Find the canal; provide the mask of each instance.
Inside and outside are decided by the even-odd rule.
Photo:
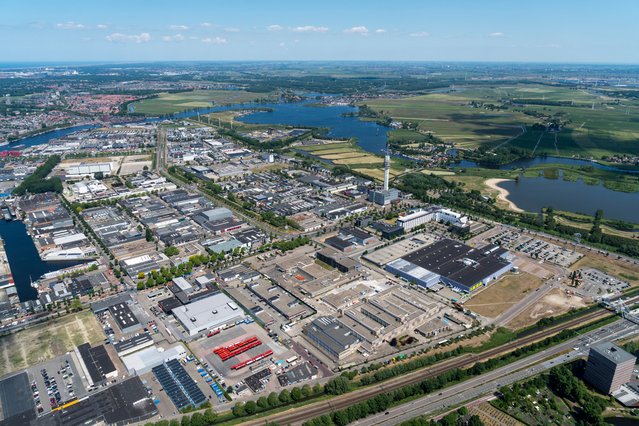
[[[23,222],[15,220],[13,221],[8,221],[0,220],[0,236],[4,241],[7,256],[14,280],[20,301],[33,300],[37,298],[37,291],[31,285],[31,281],[35,281],[45,273],[54,271],[79,264],[81,262],[45,262],[40,259],[38,252],[31,238],[26,231],[26,227]]]

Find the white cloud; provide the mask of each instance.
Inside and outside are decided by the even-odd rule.
[[[344,33],[351,34],[353,34],[368,35],[369,31],[366,26],[357,26],[344,30]]]
[[[227,27],[223,29],[225,30],[223,31],[228,32],[240,32],[240,29],[235,27]]]
[[[280,42],[279,45],[279,47],[284,47],[286,46],[285,42]]]
[[[228,41],[224,38],[220,37],[216,37],[210,38],[212,37],[208,37],[206,38],[202,38],[201,40],[203,43],[220,45],[222,44],[226,44],[227,42]]]
[[[375,33],[380,34],[386,33],[388,31],[385,29],[379,28],[381,29],[377,29],[376,28]]]
[[[209,28],[213,26],[214,25],[208,22],[204,22],[200,24],[200,26],[205,28]]]
[[[279,25],[275,24],[276,25],[270,25],[266,27],[267,31],[271,31],[271,32],[275,31],[279,31],[283,30],[283,27]]]
[[[95,26],[97,27],[96,28],[101,30],[108,29],[109,26],[106,24],[99,24]]]
[[[329,30],[327,27],[319,26],[299,26],[291,29],[294,32],[314,32],[323,33],[328,31]]]
[[[170,36],[163,36],[162,39],[163,40],[167,42],[180,41],[181,41],[185,40],[185,36],[182,36],[184,35],[177,33],[179,34],[177,34]]]
[[[68,21],[68,22],[56,24],[56,28],[59,29],[67,30],[84,29],[87,27],[83,24],[71,21]]]
[[[150,33],[130,34],[114,33],[105,37],[106,40],[110,42],[133,42],[137,43],[148,42],[151,38]]]
[[[410,34],[411,37],[428,37],[430,34],[427,32],[423,31],[421,32],[415,32]]]
[[[185,25],[170,25],[169,28],[171,30],[185,31],[189,30],[189,27]]]
[[[494,33],[490,33],[489,36],[492,37],[497,38],[506,36],[505,35],[505,34],[501,32],[492,32]]]

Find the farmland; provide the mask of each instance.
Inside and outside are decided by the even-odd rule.
[[[432,133],[442,140],[455,143],[460,148],[494,147],[506,143],[540,154],[583,157],[600,159],[605,156],[618,153],[639,154],[639,105],[636,100],[618,99],[607,95],[605,91],[590,91],[565,87],[517,84],[510,86],[479,86],[456,87],[444,93],[436,93],[397,99],[375,99],[364,102],[370,107],[384,115],[397,120],[417,123],[419,131]],[[532,124],[538,123],[541,116],[566,123],[560,132],[544,132],[532,129]],[[401,139],[409,136],[398,134],[396,138]]]
[[[133,104],[136,112],[147,115],[165,115],[198,108],[204,108],[221,105],[252,102],[258,99],[269,97],[269,93],[253,93],[242,91],[208,90],[196,90],[196,91],[172,93],[160,93],[158,97],[139,101]]]

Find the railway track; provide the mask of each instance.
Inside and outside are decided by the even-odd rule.
[[[365,401],[379,394],[391,392],[405,386],[417,383],[454,369],[468,367],[477,362],[484,361],[506,352],[514,350],[556,334],[564,330],[606,317],[611,312],[601,309],[580,316],[565,322],[540,331],[478,354],[465,354],[450,360],[443,361],[433,366],[422,369],[393,378],[378,384],[335,397],[327,401],[313,403],[269,416],[244,422],[243,425],[261,425],[272,422],[284,425],[302,422],[326,414],[349,407],[354,404]]]

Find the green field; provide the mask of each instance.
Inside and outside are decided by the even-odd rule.
[[[370,107],[386,116],[399,120],[417,123],[420,132],[430,132],[447,142],[455,142],[460,148],[474,148],[488,144],[491,148],[505,143],[524,148],[539,154],[601,158],[606,155],[623,153],[639,155],[639,103],[635,100],[617,99],[607,95],[605,91],[594,92],[567,87],[519,84],[508,86],[455,87],[455,91],[396,99],[372,99],[364,102]],[[540,114],[559,119],[566,124],[558,134],[531,130],[531,125],[540,121],[534,114]],[[414,138],[419,142],[419,134],[398,133],[393,136],[399,140]],[[489,104],[496,108],[484,107]]]
[[[139,101],[133,104],[135,108],[135,112],[148,115],[165,115],[192,109],[197,108],[205,108],[214,106],[250,102],[268,97],[269,93],[255,93],[243,91],[203,90],[196,90],[196,91],[173,93],[160,93],[157,98],[147,99]]]

